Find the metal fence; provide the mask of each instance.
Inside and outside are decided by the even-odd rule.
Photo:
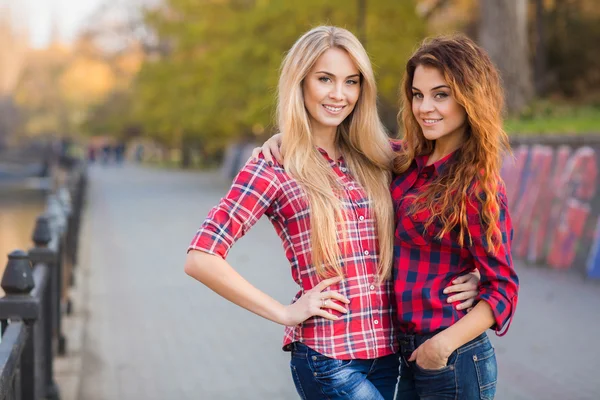
[[[65,184],[48,196],[45,213],[38,217],[32,237],[35,246],[27,252],[16,250],[9,254],[5,271],[0,285],[6,294],[0,300],[1,341],[0,346],[0,400],[17,400],[60,399],[59,390],[54,380],[53,367],[54,356],[65,354],[67,348],[61,325],[63,315],[71,312],[72,306],[68,295],[70,286],[75,284],[73,268],[77,263],[78,239],[87,181],[85,167],[79,166],[71,169]]]

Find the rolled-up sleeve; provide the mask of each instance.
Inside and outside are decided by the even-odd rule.
[[[280,190],[280,185],[274,170],[262,158],[257,161],[249,161],[241,170],[235,178],[229,191],[210,212],[190,243],[188,250],[198,250],[225,258],[235,242],[247,233],[250,229],[265,213],[269,214]]]
[[[499,226],[502,241],[494,254],[490,251],[485,234],[485,230],[480,215],[481,207],[478,201],[472,202],[468,210],[469,229],[472,241],[470,247],[470,251],[475,261],[476,266],[481,275],[478,299],[485,301],[491,306],[495,321],[494,328],[498,336],[504,335],[507,331],[516,309],[518,298],[519,280],[514,268],[511,252],[511,246],[513,230],[503,184],[498,186],[498,196],[500,209],[499,216]],[[478,206],[473,205],[475,202]]]

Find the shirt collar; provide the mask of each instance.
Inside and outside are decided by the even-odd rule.
[[[328,161],[330,162],[334,162],[327,152],[323,149],[317,146],[316,145],[317,150],[324,156],[325,156]],[[344,160],[342,155],[341,154],[337,161],[339,162],[343,162]]]
[[[441,175],[444,171],[458,155],[458,151],[454,151],[431,165],[427,166],[427,162],[430,156],[430,154],[415,157],[417,168],[420,173],[424,168],[433,169],[436,176]]]

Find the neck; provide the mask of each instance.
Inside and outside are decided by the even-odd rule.
[[[314,144],[319,147],[326,151],[329,157],[335,160],[339,157],[339,151],[335,143],[337,127],[328,127],[325,129],[313,130],[312,134],[313,136]]]
[[[440,160],[455,151],[464,143],[465,139],[465,130],[460,131],[462,132],[457,132],[454,134],[443,137],[435,141],[434,149],[427,161],[427,165],[430,165]]]

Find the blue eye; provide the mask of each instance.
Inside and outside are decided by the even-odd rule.
[[[350,85],[354,85],[358,84],[358,81],[356,80],[347,80],[346,83]]]
[[[322,82],[328,82],[332,80],[328,77],[324,76],[322,77],[321,77],[318,79]]]

